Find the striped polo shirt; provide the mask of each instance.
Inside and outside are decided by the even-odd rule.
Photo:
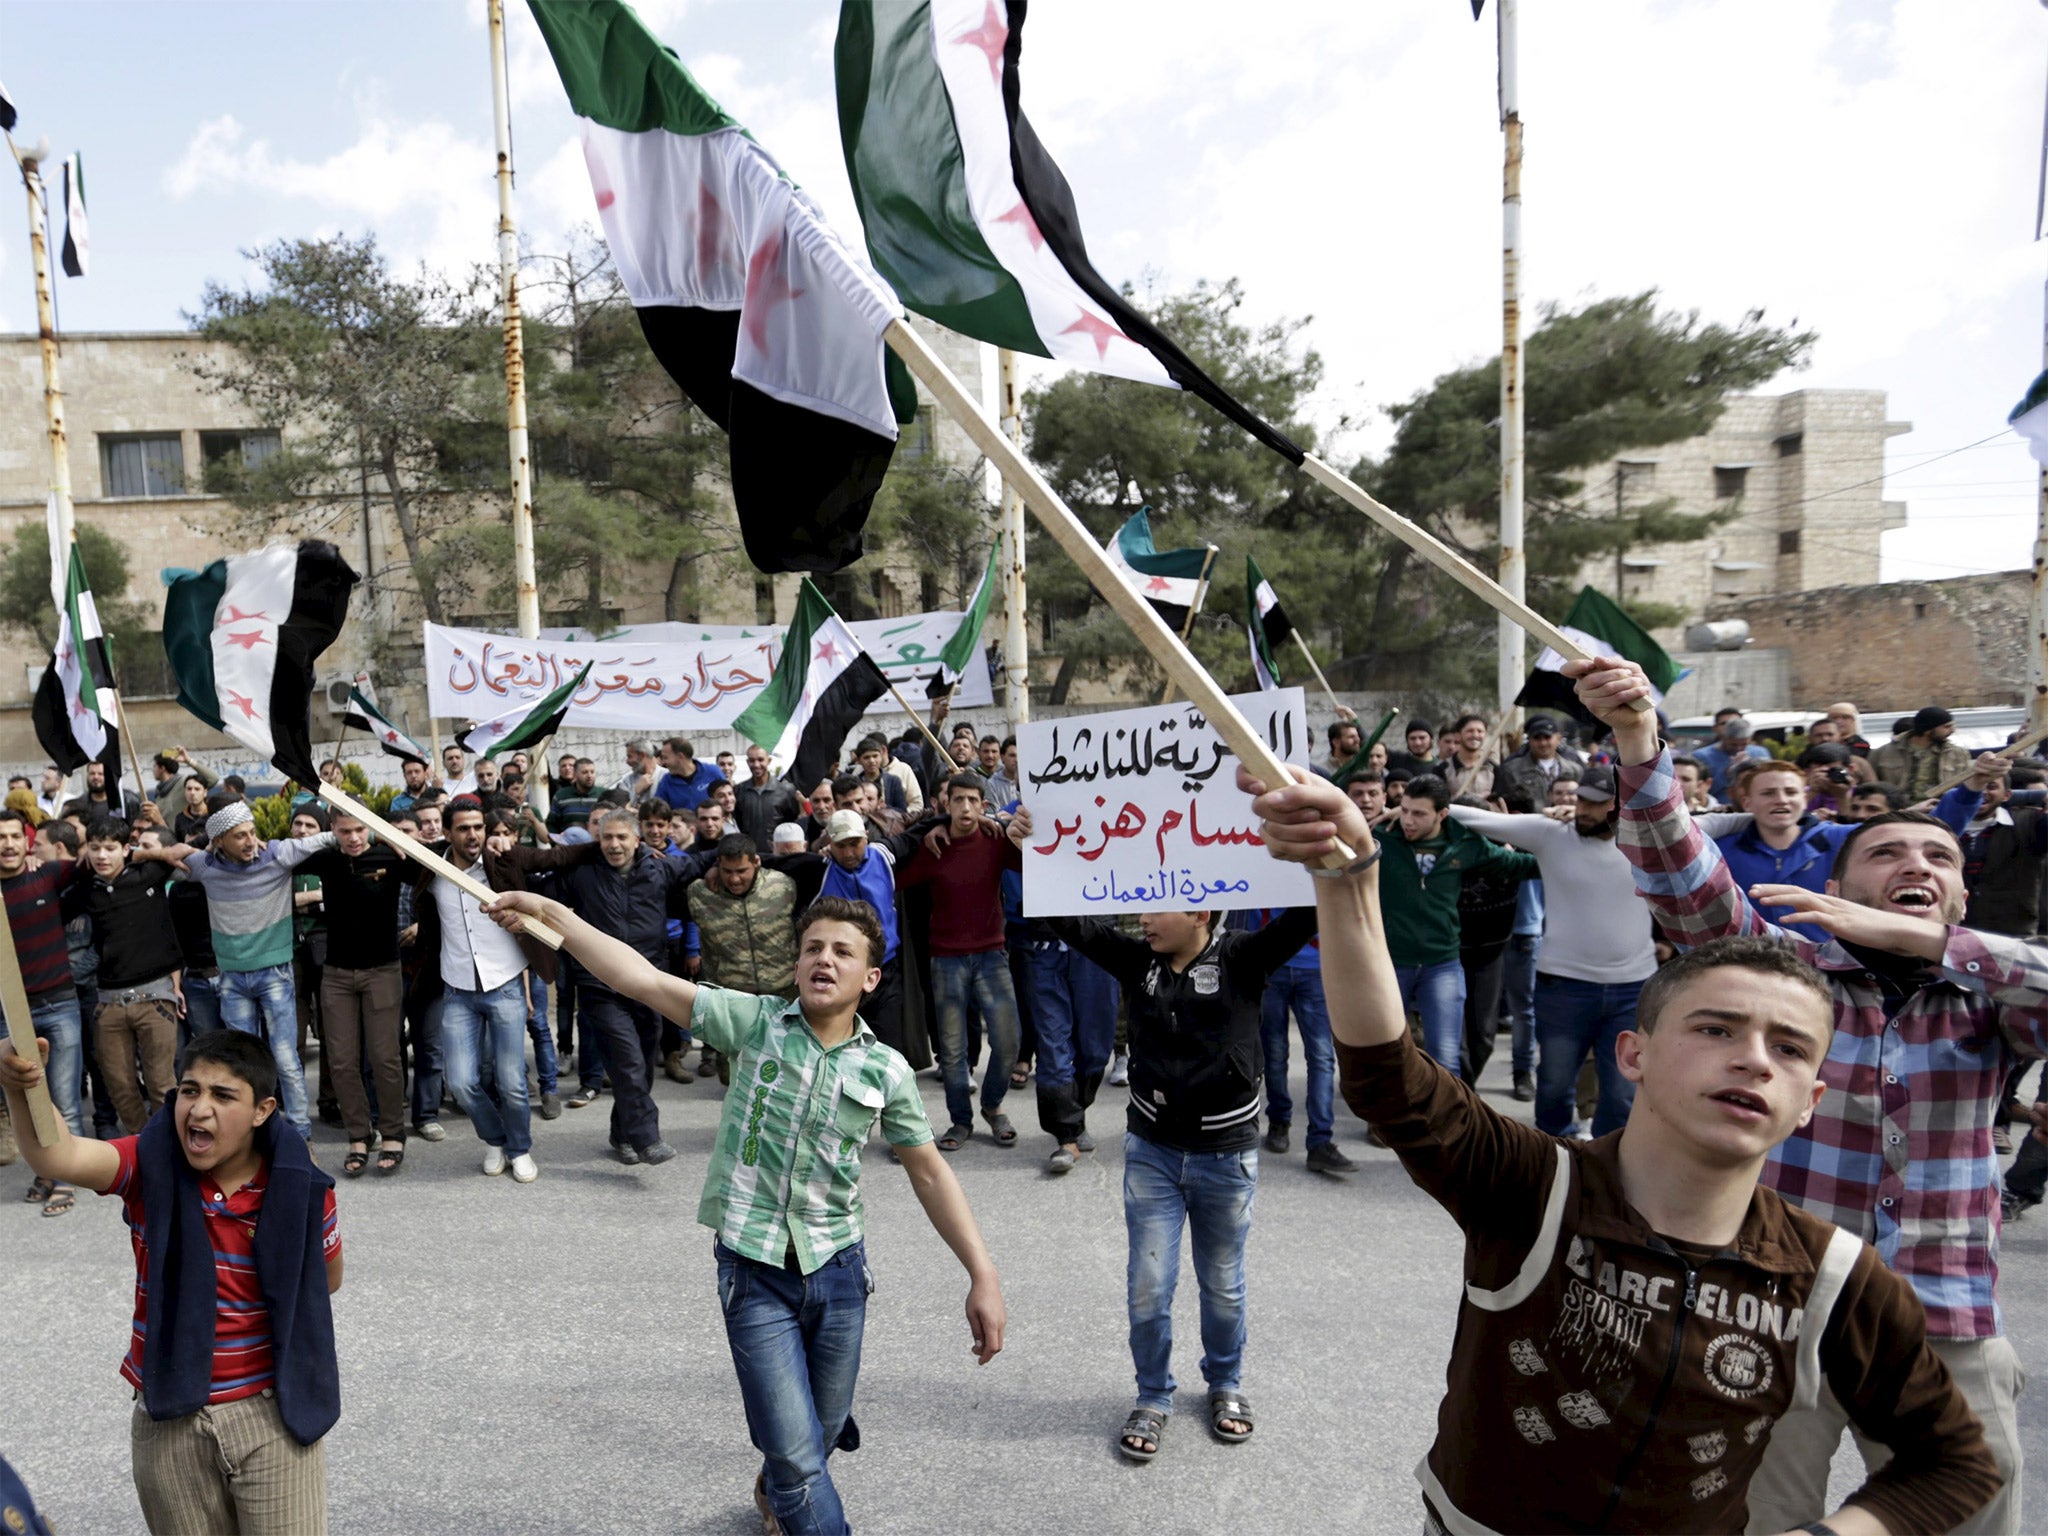
[[[188,857],[185,878],[198,882],[205,890],[216,958],[220,971],[253,971],[291,963],[294,945],[293,869],[312,856],[335,845],[333,835],[324,833],[309,838],[276,840],[264,844],[249,863],[237,863],[210,850]]]
[[[231,1194],[224,1194],[207,1174],[199,1174],[200,1192],[214,1252],[217,1294],[216,1334],[209,1403],[219,1404],[253,1396],[274,1385],[275,1377],[270,1319],[255,1269],[254,1235],[267,1184],[268,1164],[252,1180]],[[147,1281],[149,1258],[145,1237],[143,1194],[136,1172],[138,1138],[130,1136],[108,1142],[119,1158],[118,1174],[103,1194],[121,1197],[136,1264],[135,1302],[129,1347],[120,1367],[120,1375],[139,1391],[147,1325]],[[326,1189],[322,1227],[322,1256],[330,1262],[342,1252],[334,1189]]]

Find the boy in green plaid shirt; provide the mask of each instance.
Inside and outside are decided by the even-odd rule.
[[[859,1186],[860,1151],[879,1121],[933,1226],[969,1272],[966,1311],[976,1356],[984,1364],[1001,1349],[1006,1316],[998,1277],[962,1190],[934,1145],[911,1069],[900,1053],[880,1043],[855,1010],[879,984],[883,939],[876,913],[864,902],[821,897],[799,919],[795,1001],[734,992],[664,973],[557,902],[529,893],[507,893],[485,909],[509,929],[524,915],[537,916],[564,936],[565,948],[602,984],[645,1003],[732,1060],[732,1078],[697,1218],[714,1231],[720,1299],[753,1443],[765,1459],[754,1493],[765,1527],[799,1536],[836,1536],[850,1529],[825,1463],[832,1449],[855,1450],[859,1432],[850,1414],[872,1274],[865,1259]]]

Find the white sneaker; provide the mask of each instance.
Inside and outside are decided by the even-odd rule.
[[[521,1184],[530,1183],[537,1179],[539,1170],[531,1154],[522,1154],[511,1160],[510,1168],[513,1179]]]
[[[1128,1086],[1128,1055],[1122,1051],[1116,1051],[1114,1055],[1106,1076],[1106,1082],[1112,1086]]]
[[[504,1149],[499,1147],[487,1147],[482,1164],[482,1172],[487,1176],[498,1176],[505,1172],[507,1165],[507,1158]]]

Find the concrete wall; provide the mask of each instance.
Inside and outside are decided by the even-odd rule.
[[[2021,704],[2025,701],[2027,620],[2031,578],[2027,571],[2012,571],[1934,581],[1841,586],[1722,604],[1707,617],[1746,619],[1757,647],[1782,649],[1790,660],[1789,707],[1820,706],[1843,697],[1883,712],[1906,713],[1930,701],[1952,706]]]
[[[1711,714],[1722,707],[1736,707],[1751,711],[1793,708],[1791,653],[1771,646],[1732,652],[1674,652],[1673,657],[1682,666],[1693,670],[1668,693],[1663,706],[1671,719]]]

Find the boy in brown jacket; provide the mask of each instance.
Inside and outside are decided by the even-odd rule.
[[[1979,1424],[1927,1342],[1921,1303],[1869,1246],[1757,1186],[1766,1154],[1813,1113],[1834,1014],[1821,979],[1778,945],[1739,937],[1694,949],[1644,984],[1635,1029],[1619,1036],[1616,1057],[1637,1093],[1624,1129],[1590,1143],[1560,1141],[1499,1114],[1412,1044],[1385,942],[1372,857],[1317,879],[1323,972],[1344,1095],[1466,1232],[1465,1287],[1435,1442],[1419,1469],[1431,1532],[1743,1531],[1748,1484],[1779,1416],[1830,1389],[1860,1429],[1893,1454],[1822,1526],[1836,1536],[1946,1530],[1991,1499],[2001,1482]],[[1361,814],[1338,787],[1312,779],[1269,792],[1243,776],[1276,857],[1309,862],[1337,846],[1373,847]]]

